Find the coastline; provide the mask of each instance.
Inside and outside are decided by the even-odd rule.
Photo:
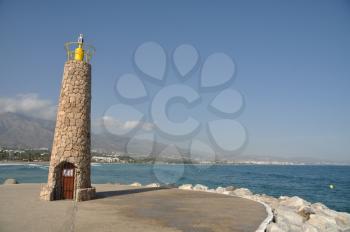
[[[350,166],[350,164],[348,163],[294,163],[290,163],[286,164],[280,163],[247,163],[243,162],[231,163],[181,163],[174,163],[160,162],[156,164],[172,165],[197,166],[217,166],[215,165],[222,166],[341,166],[339,167],[347,166],[345,167]],[[20,161],[12,160],[8,161],[0,160],[0,164],[15,165],[36,164],[42,164],[49,165],[50,161]],[[144,162],[129,163],[115,162],[91,162],[92,165],[103,164],[110,164],[131,165],[154,165],[154,163]]]
[[[14,161],[10,160],[12,161],[0,161],[0,166],[1,164],[14,165],[20,165],[35,164],[40,164],[49,165],[49,161],[32,161],[28,162],[22,161]]]

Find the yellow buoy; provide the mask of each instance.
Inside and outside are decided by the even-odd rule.
[[[330,189],[334,189],[335,186],[332,184],[330,184],[329,187]]]
[[[83,61],[84,57],[83,41],[83,36],[81,33],[78,39],[78,46],[75,50],[75,54],[74,59],[76,60]]]

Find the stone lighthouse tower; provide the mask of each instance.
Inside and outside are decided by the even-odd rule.
[[[78,201],[91,200],[95,194],[95,188],[91,187],[90,170],[91,155],[90,150],[91,139],[90,128],[91,90],[91,66],[89,62],[94,51],[94,47],[85,45],[81,34],[77,42],[70,42],[65,44],[67,52],[68,59],[64,67],[63,78],[61,88],[54,138],[52,148],[48,179],[47,185],[42,186],[40,195],[41,199],[47,200],[72,199]]]

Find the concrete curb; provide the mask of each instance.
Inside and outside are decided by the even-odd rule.
[[[269,223],[273,220],[273,215],[271,207],[265,203],[257,200],[246,197],[233,195],[228,194],[224,192],[222,193],[215,192],[207,190],[203,190],[185,189],[179,189],[181,190],[199,191],[211,193],[217,194],[221,194],[231,196],[238,197],[244,199],[251,200],[261,204],[265,207],[266,212],[268,215],[264,220],[259,226],[257,230],[254,232],[265,232]]]
[[[265,232],[269,223],[273,220],[273,215],[271,207],[265,203],[260,201],[254,200],[255,201],[259,203],[260,203],[265,206],[266,211],[268,215],[265,219],[260,225],[256,231],[257,232]]]

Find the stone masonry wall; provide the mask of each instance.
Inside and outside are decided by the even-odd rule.
[[[55,193],[60,192],[61,165],[65,162],[69,162],[75,165],[75,190],[82,189],[87,189],[91,188],[90,173],[90,165],[91,159],[90,148],[91,144],[90,131],[91,90],[91,68],[90,64],[80,61],[70,60],[65,63],[58,110],[53,144],[47,185],[42,188],[41,199],[52,200],[55,198]],[[74,196],[75,199],[80,199],[85,197]],[[82,191],[74,191],[76,193]],[[90,196],[86,198],[92,198]],[[95,192],[91,190],[90,192]]]

